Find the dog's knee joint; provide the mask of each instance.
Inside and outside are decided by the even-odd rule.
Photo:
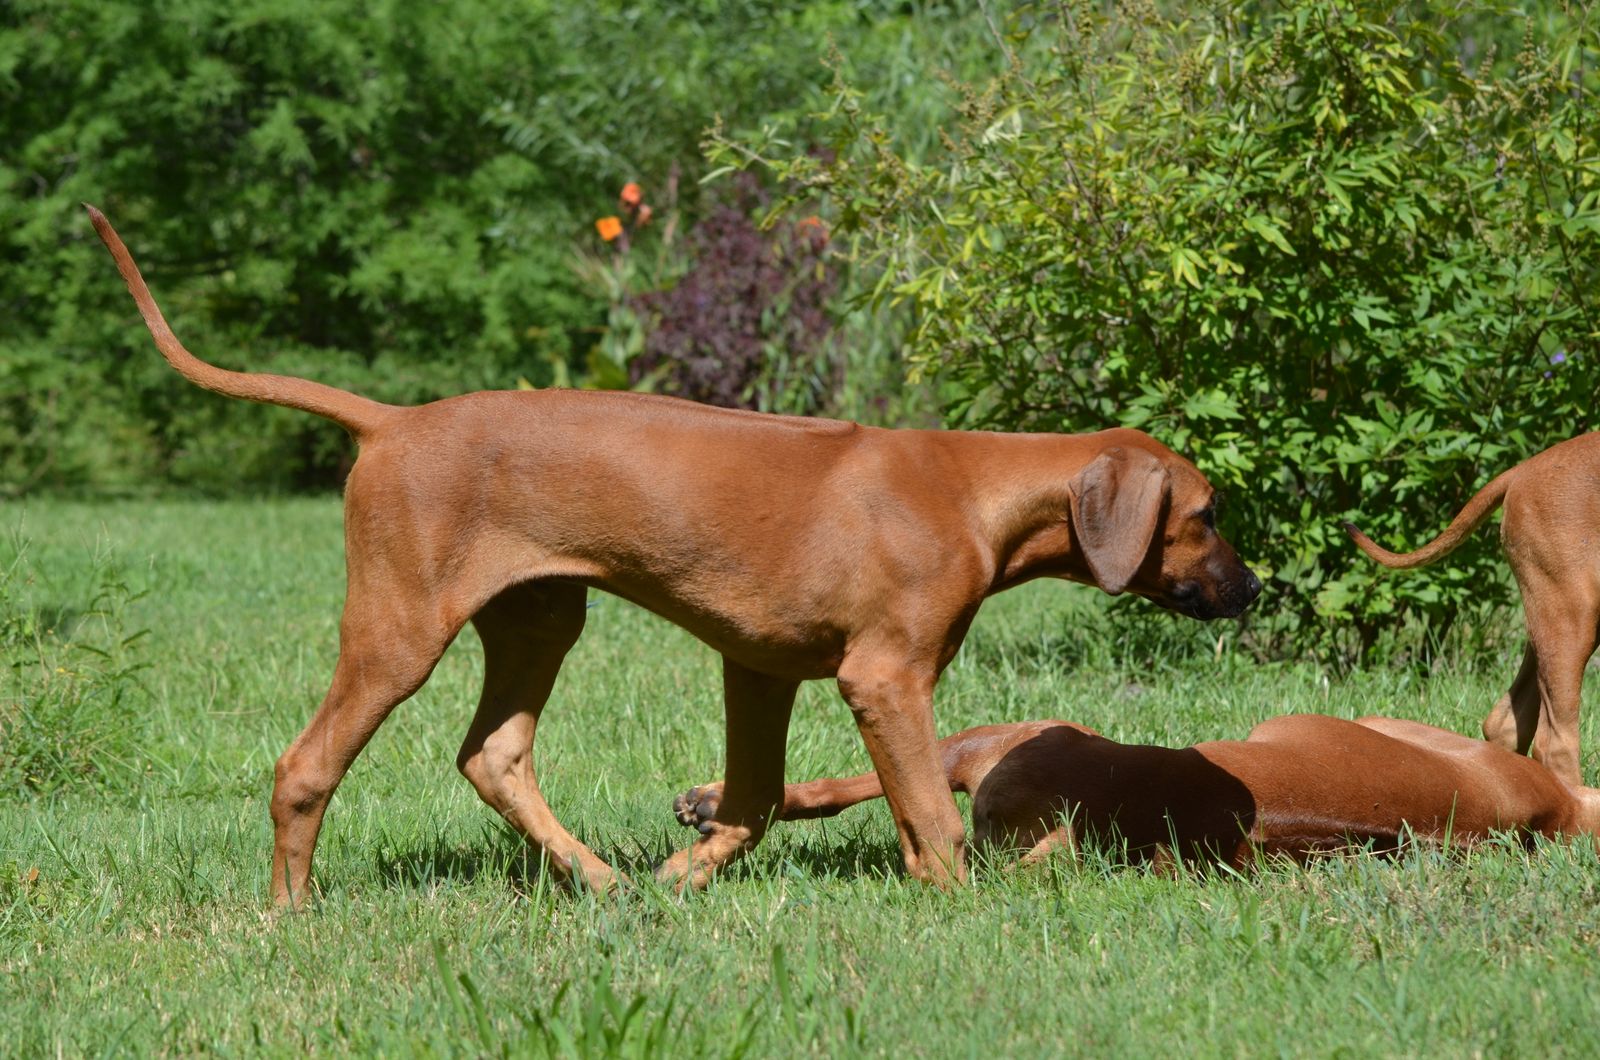
[[[522,769],[526,758],[526,752],[520,751],[509,752],[497,749],[489,742],[475,749],[463,748],[457,758],[457,768],[485,799],[492,802],[504,794],[514,776]]]
[[[304,771],[294,768],[292,764],[280,759],[275,768],[275,783],[269,809],[273,820],[281,823],[303,817],[314,812],[326,803],[331,791],[326,785],[315,783],[304,775]]]
[[[877,668],[860,673],[842,674],[836,679],[841,693],[858,720],[870,720],[908,698],[919,696],[924,685],[912,675],[898,669]]]

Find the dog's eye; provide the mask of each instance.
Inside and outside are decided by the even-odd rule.
[[[1209,529],[1215,529],[1215,507],[1209,507],[1201,513],[1201,518],[1204,525]]]

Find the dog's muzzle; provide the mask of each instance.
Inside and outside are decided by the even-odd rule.
[[[1263,585],[1254,572],[1244,568],[1242,576],[1224,581],[1218,585],[1214,596],[1207,593],[1199,582],[1190,580],[1175,584],[1168,597],[1167,605],[1173,610],[1192,618],[1203,621],[1221,618],[1235,618],[1242,614],[1260,595]]]

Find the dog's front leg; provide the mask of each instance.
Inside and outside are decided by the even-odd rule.
[[[702,825],[702,837],[693,846],[670,857],[658,870],[657,879],[684,887],[702,888],[716,870],[756,847],[784,802],[784,762],[789,722],[798,682],[754,672],[724,656],[724,680],[726,729],[726,771],[720,801],[711,820]]]
[[[886,795],[896,823],[907,871],[915,878],[940,885],[966,881],[965,836],[962,820],[953,799],[937,745],[932,710],[936,669],[908,667],[902,659],[855,650],[837,675],[840,691],[849,704]]]

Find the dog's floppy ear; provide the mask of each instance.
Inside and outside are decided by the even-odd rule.
[[[1098,586],[1112,596],[1124,592],[1150,550],[1167,492],[1168,478],[1164,465],[1152,454],[1140,449],[1117,446],[1103,451],[1069,483],[1073,533]]]

